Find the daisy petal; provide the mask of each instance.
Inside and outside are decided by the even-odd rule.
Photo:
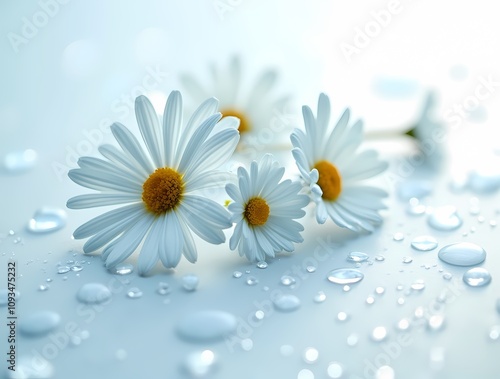
[[[182,230],[176,213],[172,212],[169,212],[165,214],[163,222],[160,243],[160,247],[159,256],[164,266],[170,268],[177,266],[181,258],[184,242]]]
[[[143,138],[150,154],[156,167],[163,167],[163,161],[160,146],[161,146],[159,138],[157,134],[160,128],[158,117],[154,108],[150,101],[146,97],[142,95],[136,98],[135,103],[136,118]]]
[[[123,150],[127,152],[146,172],[150,173],[154,171],[153,167],[151,163],[144,153],[144,152],[136,138],[133,135],[126,127],[119,123],[115,123],[111,126],[111,130],[118,143],[119,143]]]
[[[154,221],[142,247],[137,263],[138,272],[141,276],[145,275],[155,266],[159,259],[159,246],[162,232],[164,215],[156,218]]]
[[[176,149],[178,148],[179,136],[182,120],[182,98],[179,91],[172,91],[167,100],[164,112],[163,122],[164,151],[166,155],[164,164],[168,167],[173,167],[174,162],[174,158],[176,155]]]
[[[139,201],[140,199],[137,195],[124,193],[103,193],[105,194],[98,193],[100,194],[89,194],[76,196],[68,200],[67,207],[71,209],[83,209],[104,206],[129,203]]]

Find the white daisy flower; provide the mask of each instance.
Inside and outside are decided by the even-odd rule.
[[[288,179],[280,182],[285,171],[284,167],[280,167],[270,154],[266,154],[259,163],[252,161],[249,174],[243,166],[238,168],[239,187],[233,184],[226,184],[226,191],[233,200],[228,208],[232,215],[232,222],[236,223],[235,229],[230,241],[231,250],[238,248],[240,256],[244,255],[251,261],[263,261],[267,257],[274,257],[276,252],[284,250],[290,252],[294,250],[293,242],[298,243],[304,241],[299,232],[304,230],[303,225],[293,220],[301,218],[306,214],[303,209],[309,202],[308,196],[299,194],[302,186],[299,182],[293,182]]]
[[[231,59],[228,69],[220,70],[212,64],[211,71],[212,83],[205,88],[195,77],[188,75],[180,76],[187,93],[197,102],[210,96],[214,96],[220,100],[220,110],[223,116],[232,116],[240,119],[239,130],[244,144],[251,145],[265,145],[273,142],[282,135],[284,127],[273,124],[279,117],[283,118],[282,112],[289,101],[288,95],[277,99],[271,92],[276,83],[278,75],[275,70],[265,71],[257,80],[247,94],[242,88],[242,71],[240,58],[236,56]],[[267,128],[260,136],[259,132]]]
[[[72,197],[67,204],[68,208],[78,209],[120,204],[124,205],[99,216],[78,227],[72,235],[77,239],[92,237],[83,245],[84,252],[89,253],[107,245],[103,252],[107,267],[112,267],[129,257],[144,240],[138,260],[139,273],[144,274],[151,270],[159,259],[166,268],[175,267],[179,262],[182,254],[193,264],[197,259],[197,252],[191,231],[210,243],[219,244],[226,240],[222,229],[231,227],[230,216],[224,207],[203,196],[202,190],[216,185],[221,173],[216,169],[230,158],[239,140],[238,119],[228,118],[220,122],[221,114],[217,113],[218,101],[213,98],[206,100],[195,112],[184,127],[182,120],[182,97],[178,91],[173,91],[167,100],[162,127],[150,101],[141,95],[135,100],[136,117],[148,154],[129,130],[120,123],[113,124],[110,129],[122,149],[109,145],[101,145],[98,150],[106,159],[83,157],[78,160],[80,168],[71,170],[68,175],[75,183],[100,192]],[[217,124],[217,131],[213,131]]]
[[[371,231],[383,220],[377,211],[385,207],[382,199],[387,196],[386,192],[378,188],[361,184],[360,181],[370,178],[384,171],[388,165],[378,159],[377,153],[373,150],[357,151],[362,141],[363,124],[359,120],[351,126],[348,125],[350,111],[346,109],[333,129],[329,129],[330,109],[330,100],[325,94],[320,94],[316,119],[309,107],[303,106],[303,114],[306,132],[296,129],[290,137],[294,148],[292,152],[302,178],[310,188],[310,193],[316,205],[316,218],[319,223],[324,223],[329,216],[337,225],[357,232]]]

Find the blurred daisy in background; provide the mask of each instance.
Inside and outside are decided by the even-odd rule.
[[[378,211],[386,207],[383,202],[383,198],[387,196],[386,192],[379,188],[362,184],[363,180],[371,178],[383,172],[388,167],[387,163],[379,160],[377,152],[370,150],[358,152],[363,136],[363,126],[361,121],[357,121],[353,125],[349,125],[350,111],[346,109],[334,127],[329,128],[330,114],[330,100],[325,94],[320,94],[316,119],[308,106],[302,107],[305,126],[305,131],[295,129],[291,136],[291,140],[294,147],[292,152],[301,175],[310,190],[310,194],[316,205],[316,218],[319,223],[324,223],[329,216],[338,225],[356,232],[370,232],[383,221]]]
[[[276,97],[273,90],[276,86],[278,75],[277,70],[267,70],[261,74],[250,89],[246,90],[242,87],[247,81],[243,73],[240,57],[236,56],[230,60],[228,69],[221,69],[212,64],[210,68],[211,82],[205,85],[195,77],[189,74],[181,75],[181,81],[193,102],[198,104],[202,100],[212,96],[220,100],[220,110],[224,117],[232,116],[240,119],[239,131],[241,135],[240,148],[259,146],[260,151],[264,146],[278,142],[288,135],[293,123],[284,121],[283,113],[290,119],[287,109],[289,102],[289,96]],[[283,122],[287,125],[276,125]]]
[[[233,201],[228,207],[232,215],[232,222],[236,223],[235,229],[230,241],[231,250],[238,248],[240,256],[245,255],[249,261],[263,261],[268,257],[274,257],[276,253],[284,250],[290,252],[294,250],[293,242],[298,243],[304,241],[299,232],[304,230],[303,226],[295,220],[303,217],[306,213],[303,209],[309,202],[308,196],[299,194],[302,188],[300,182],[293,182],[289,179],[280,182],[285,171],[270,154],[266,154],[259,162],[252,161],[249,172],[243,167],[238,168],[239,185],[227,184],[225,189]]]
[[[168,98],[165,108],[162,126],[150,101],[143,95],[136,99],[135,106],[137,121],[148,154],[132,133],[123,125],[116,123],[111,126],[111,131],[122,149],[109,145],[100,145],[99,150],[105,159],[83,157],[78,160],[79,169],[70,170],[68,175],[75,183],[100,192],[73,197],[67,201],[68,208],[78,209],[112,205],[122,205],[87,222],[75,230],[73,236],[77,239],[90,238],[83,247],[85,253],[89,253],[107,245],[103,252],[107,267],[113,267],[131,255],[144,240],[138,260],[139,273],[144,274],[151,270],[160,259],[166,268],[176,267],[183,255],[193,264],[197,259],[197,252],[192,233],[213,244],[220,244],[226,240],[222,230],[231,227],[230,215],[223,206],[204,196],[203,191],[216,185],[222,186],[220,172],[216,170],[229,159],[237,145],[239,138],[237,119],[228,117],[221,121],[221,114],[217,113],[218,102],[214,97],[203,102],[184,126],[182,119],[182,97],[178,91],[173,91]]]

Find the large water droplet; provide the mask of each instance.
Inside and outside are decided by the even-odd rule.
[[[88,304],[98,304],[103,303],[107,301],[111,298],[111,292],[107,287],[102,284],[98,283],[87,283],[81,287],[77,293],[77,298],[80,302]]]
[[[16,363],[15,371],[7,370],[6,375],[5,373],[7,379],[48,379],[53,377],[54,373],[54,368],[52,364],[47,360],[39,354],[35,356],[20,356]]]
[[[21,173],[26,171],[32,168],[36,164],[37,158],[37,152],[31,149],[27,149],[22,151],[15,151],[7,154],[3,159],[3,167],[9,172],[15,174]]]
[[[368,254],[361,252],[350,252],[347,256],[347,261],[352,262],[358,263],[367,261],[369,258]]]
[[[430,226],[438,230],[445,231],[450,231],[454,230],[458,228],[462,225],[462,220],[457,211],[456,207],[449,205],[436,208],[433,211],[428,217],[427,221]]]
[[[329,272],[327,278],[331,282],[337,284],[351,284],[356,283],[360,281],[364,278],[364,274],[360,271],[356,269],[348,268],[339,268],[341,269],[336,269]]]
[[[411,246],[415,249],[421,251],[429,251],[434,249],[438,246],[438,242],[437,241],[434,237],[426,235],[421,235],[423,236],[418,236],[413,239],[411,243]]]
[[[294,295],[289,294],[285,294],[275,299],[273,303],[276,309],[283,312],[291,312],[299,308],[301,304],[300,299]]]
[[[234,332],[237,326],[237,320],[235,316],[227,312],[216,310],[205,310],[192,313],[181,319],[176,328],[177,332],[183,339],[194,342],[209,342],[223,339],[230,334]]]
[[[192,274],[186,274],[188,275],[184,275],[181,279],[183,288],[187,291],[191,292],[196,290],[199,283],[199,279],[196,275]]]
[[[439,251],[438,256],[441,260],[449,264],[460,266],[471,266],[476,265],[484,261],[486,257],[486,251],[481,247],[475,244],[467,242],[462,242],[453,244],[444,247]]]
[[[114,267],[109,268],[108,270],[111,274],[120,275],[128,275],[132,273],[133,273],[134,267],[132,264],[126,263],[121,263]]]
[[[27,229],[33,233],[44,233],[56,231],[62,228],[66,225],[66,213],[63,209],[47,207],[42,207],[36,211],[32,219],[28,223]]]
[[[480,267],[477,267],[470,269],[464,273],[463,277],[463,281],[468,285],[472,287],[479,287],[487,285],[491,282],[491,276],[489,272],[485,269]]]
[[[216,363],[216,357],[212,350],[204,350],[190,353],[186,358],[184,362],[184,366],[188,373],[193,377],[203,377],[207,375],[212,372]]]
[[[20,323],[19,327],[22,334],[32,337],[37,337],[42,336],[50,332],[56,328],[59,324],[61,319],[60,315],[54,312],[50,311],[38,311],[30,315],[20,318]]]

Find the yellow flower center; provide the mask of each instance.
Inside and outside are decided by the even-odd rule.
[[[150,175],[143,185],[142,199],[147,210],[156,215],[160,215],[173,209],[178,205],[181,200],[184,188],[184,186],[181,175],[176,171],[170,168],[160,168]]]
[[[237,117],[240,121],[240,123],[238,129],[241,135],[242,134],[249,131],[250,131],[251,127],[250,128],[250,123],[246,115],[243,113],[235,109],[227,109],[221,110],[221,112],[224,117],[228,116]]]
[[[326,200],[333,201],[337,199],[341,192],[342,188],[342,182],[341,177],[337,168],[329,162],[324,160],[321,160],[315,164],[314,168],[318,170],[319,178],[317,183],[323,192],[322,197]]]
[[[245,218],[251,226],[260,226],[266,223],[268,219],[270,213],[270,209],[267,203],[263,198],[256,197],[249,200],[245,208],[244,215]]]

